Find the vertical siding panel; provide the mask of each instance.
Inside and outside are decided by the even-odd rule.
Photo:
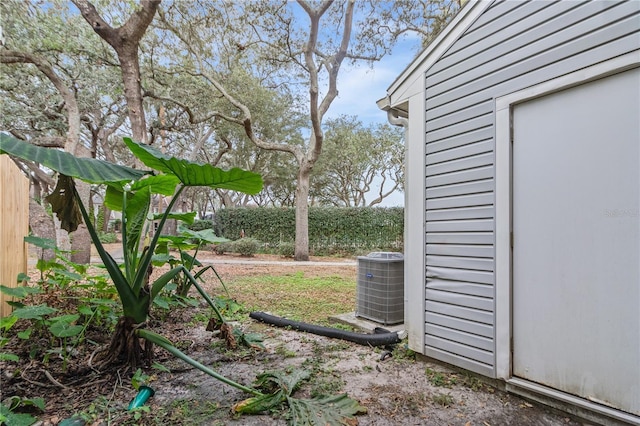
[[[426,162],[425,179],[426,233],[425,354],[479,373],[495,377],[495,340],[490,328],[495,322],[494,181],[494,99],[632,51],[640,49],[640,2],[565,1],[543,2],[494,1],[425,73],[426,83]]]

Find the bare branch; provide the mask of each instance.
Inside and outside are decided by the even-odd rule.
[[[34,163],[30,161],[19,159],[13,159],[15,164],[19,166],[23,171],[32,178],[40,182],[44,186],[51,187],[55,186],[56,182],[55,180],[41,169]]]
[[[43,58],[29,53],[16,51],[3,48],[0,52],[0,63],[13,64],[19,63],[28,64],[33,64],[40,72],[44,74],[47,78],[54,86],[64,100],[64,107],[67,113],[67,124],[68,122],[67,136],[65,144],[65,150],[71,154],[75,154],[79,144],[80,124],[80,113],[75,94],[55,72],[49,62]]]
[[[34,145],[49,148],[64,148],[66,140],[64,137],[48,136],[44,136],[40,137],[37,137],[29,141]]]
[[[211,162],[211,164],[216,165],[217,165],[224,155],[232,150],[233,147],[231,142],[226,136],[222,135],[221,134],[220,139],[225,145],[217,154]]]
[[[161,22],[177,37],[182,41],[185,46],[193,55],[199,66],[199,72],[188,72],[192,75],[202,77],[212,85],[222,96],[227,101],[233,106],[238,109],[240,113],[240,117],[233,117],[219,113],[213,113],[211,117],[219,117],[229,122],[241,125],[244,128],[246,136],[257,146],[262,149],[288,152],[295,156],[298,161],[302,161],[304,155],[301,149],[297,146],[284,143],[267,142],[258,137],[254,132],[251,112],[247,106],[229,93],[221,82],[210,73],[206,72],[204,65],[206,63],[192,41],[186,39],[179,30],[170,23],[161,9],[159,15]],[[187,113],[186,105],[176,102],[176,104],[181,106]]]
[[[210,120],[216,118],[221,118],[226,121],[238,124],[243,126],[243,121],[238,119],[215,111],[205,116],[197,117],[191,108],[187,105],[175,99],[165,96],[156,95],[153,91],[145,91],[144,95],[151,98],[168,102],[172,103],[178,106],[187,114],[189,123],[192,124],[199,124]]]

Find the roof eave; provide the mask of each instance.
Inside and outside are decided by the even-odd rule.
[[[446,51],[478,17],[485,10],[493,3],[493,1],[483,0],[469,0],[465,6],[458,12],[454,18],[438,35],[404,70],[394,81],[387,90],[388,97],[392,97],[405,82],[411,79],[413,74],[420,70],[427,70],[439,57],[443,55]]]

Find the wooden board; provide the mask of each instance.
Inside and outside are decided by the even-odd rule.
[[[8,155],[0,155],[0,284],[16,288],[18,273],[27,273],[27,246],[23,238],[28,235],[29,225],[29,180],[17,167]],[[0,318],[10,314],[11,308],[6,302],[9,298],[0,292]]]

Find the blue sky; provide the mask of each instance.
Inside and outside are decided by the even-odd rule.
[[[376,101],[386,96],[386,90],[406,67],[410,64],[416,54],[420,44],[420,40],[410,39],[397,44],[391,55],[384,56],[382,60],[373,64],[373,68],[363,63],[355,67],[343,67],[338,78],[339,95],[332,105],[327,114],[328,118],[333,118],[343,114],[352,115],[357,115],[364,124],[375,123],[387,123],[386,114],[377,108]]]
[[[386,96],[387,89],[414,59],[421,49],[421,35],[409,32],[402,36],[392,49],[391,53],[371,65],[363,61],[359,61],[355,66],[350,64],[345,60],[338,76],[337,84],[339,95],[333,102],[325,115],[325,120],[335,118],[344,115],[356,116],[365,126],[381,124],[388,124],[387,114],[379,109],[376,102]],[[398,190],[377,206],[404,206],[404,194]],[[309,19],[305,12],[296,3],[290,2],[291,9],[299,25],[308,25]],[[326,73],[321,73],[320,93],[326,90]],[[367,203],[377,197],[379,188],[375,187],[370,196],[366,196]],[[321,28],[320,37],[336,35],[328,33],[331,29]]]

